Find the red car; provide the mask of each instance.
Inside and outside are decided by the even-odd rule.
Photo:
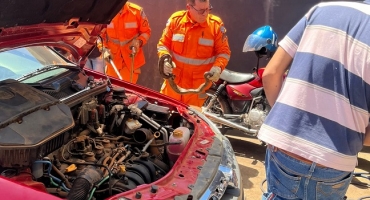
[[[215,125],[196,109],[146,88],[106,76],[94,71],[83,69],[87,56],[91,52],[100,33],[124,4],[127,0],[100,0],[92,1],[80,0],[68,1],[64,0],[42,1],[13,0],[1,3],[0,12],[0,117],[0,199],[120,199],[243,199],[241,174],[232,147],[228,139],[221,134]]]

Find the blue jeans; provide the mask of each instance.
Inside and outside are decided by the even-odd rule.
[[[262,195],[262,200],[339,200],[344,199],[345,195],[353,176],[353,172],[346,172],[324,167],[320,167],[316,166],[316,163],[309,164],[293,158],[278,150],[274,151],[271,147],[267,147],[265,161],[265,165],[267,185],[267,193]]]
[[[104,62],[102,58],[98,57],[94,58],[89,58],[86,63],[85,66],[86,67],[95,71],[97,71],[101,73],[105,73],[104,70],[105,66],[104,68]]]

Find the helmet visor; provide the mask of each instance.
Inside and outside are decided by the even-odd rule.
[[[262,50],[261,49],[262,47],[266,47],[269,44],[271,44],[271,40],[270,40],[266,38],[262,38],[261,36],[253,34],[254,35],[249,35],[244,44],[243,48],[243,52],[256,51]]]

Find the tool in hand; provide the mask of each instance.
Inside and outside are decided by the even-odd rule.
[[[201,84],[198,88],[194,89],[195,88],[186,89],[181,87],[177,85],[176,84],[174,80],[175,80],[175,75],[171,74],[173,73],[167,74],[164,71],[164,66],[166,62],[171,64],[174,69],[175,67],[173,63],[170,55],[163,55],[159,60],[159,61],[158,65],[161,76],[167,80],[170,86],[176,93],[181,94],[187,94],[192,93],[197,94],[202,92],[211,82],[211,81],[209,78],[213,76],[213,73],[211,72],[205,72],[204,75],[205,82]]]
[[[116,66],[113,61],[112,56],[109,50],[105,48],[103,48],[103,58],[107,60],[112,66],[112,67],[120,80],[124,80],[123,79],[118,70]]]
[[[134,46],[130,46],[131,53],[130,58],[131,56],[131,62],[130,77],[130,81],[132,84],[133,80],[134,64],[135,58],[137,52],[137,48]]]

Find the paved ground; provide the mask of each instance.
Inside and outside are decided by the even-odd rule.
[[[243,182],[244,194],[247,200],[257,200],[261,199],[262,192],[260,186],[265,177],[264,164],[265,147],[261,145],[260,141],[254,138],[245,137],[242,133],[235,131],[227,133],[227,136],[232,144],[237,157],[242,174],[243,178]],[[361,199],[361,197],[370,196],[370,178],[368,179],[357,177],[359,178],[354,178],[352,182],[346,195],[348,200],[370,200],[370,197]],[[370,148],[366,147],[359,155],[359,164],[355,171],[356,172],[370,172]]]

